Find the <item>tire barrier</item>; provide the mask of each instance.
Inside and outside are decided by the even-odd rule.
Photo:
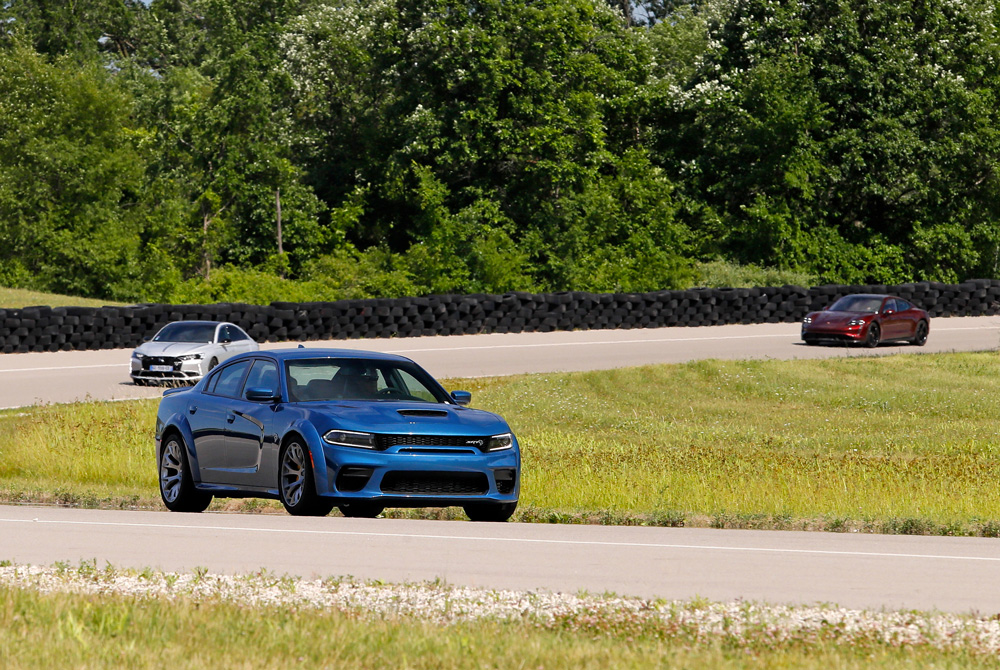
[[[932,317],[1000,315],[1000,280],[976,279],[953,285],[931,282],[896,285],[827,285],[808,288],[795,286],[725,289],[702,288],[644,293],[600,294],[581,292],[444,295],[389,299],[366,299],[301,303],[275,302],[266,306],[232,303],[205,305],[144,304],[127,306],[0,309],[0,349],[4,353],[133,348],[172,320],[214,320],[235,322],[259,342],[297,341],[490,333],[543,332],[562,330],[623,329],[675,326],[694,327],[711,325],[796,322],[810,311],[821,309],[843,295],[854,293],[895,294],[926,309]]]

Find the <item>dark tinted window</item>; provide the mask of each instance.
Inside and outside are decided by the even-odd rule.
[[[250,366],[251,360],[243,361],[227,366],[218,372],[211,381],[209,392],[229,397],[238,397],[242,386],[243,377]]]
[[[448,396],[426,372],[414,364],[405,362],[358,359],[325,358],[321,359],[298,359],[286,361],[286,366],[289,400],[293,402],[302,401],[361,400],[449,402]]]
[[[250,372],[244,385],[243,396],[245,399],[247,390],[253,388],[264,388],[272,390],[278,390],[278,372],[276,364],[272,361],[259,359],[254,362]]]
[[[888,299],[885,303],[882,309],[883,312],[894,311],[898,311],[899,307],[897,306],[897,302],[893,299]]]
[[[896,299],[896,309],[899,311],[904,311],[912,308],[912,305],[906,301],[901,299]]]

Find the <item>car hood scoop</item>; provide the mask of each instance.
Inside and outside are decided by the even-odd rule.
[[[396,411],[402,416],[407,417],[444,418],[448,416],[448,412],[443,410],[423,409],[401,409]]]

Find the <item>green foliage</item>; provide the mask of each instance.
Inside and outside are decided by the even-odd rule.
[[[996,277],[1000,271],[1000,40],[993,2],[830,0],[802,4],[749,0],[710,0],[692,5],[660,2],[442,0],[101,0],[68,3],[15,0],[0,4],[0,188],[0,283],[126,300],[290,293],[312,297],[530,290],[642,291],[696,285],[695,262],[716,259],[849,284]]]
[[[801,272],[787,271],[750,265],[739,265],[720,260],[698,263],[696,284],[701,287],[716,288],[739,288],[784,286],[788,285],[808,287],[818,284],[815,277]]]
[[[697,69],[670,98],[688,126],[678,137],[660,136],[666,157],[692,177],[693,194],[705,197],[722,218],[715,250],[744,262],[804,269],[828,280],[888,282],[915,279],[952,280],[974,274],[995,275],[999,183],[995,171],[1000,149],[996,67],[1000,50],[992,3],[911,2],[882,3],[865,0],[828,0],[806,4],[777,4],[759,0],[734,0],[708,21],[708,41]],[[954,253],[945,252],[932,241],[947,238]]]
[[[115,86],[108,71],[95,65],[82,66],[61,57],[49,62],[18,41],[2,51],[0,62],[0,236],[5,242],[0,252],[0,277],[16,285],[71,294],[128,300],[144,294],[146,286],[159,280],[164,271],[164,256],[142,238],[143,220],[150,213],[143,202],[143,157],[138,148],[144,133],[133,125],[131,100]]]

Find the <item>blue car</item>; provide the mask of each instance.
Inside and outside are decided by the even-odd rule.
[[[376,517],[387,507],[461,506],[473,521],[507,521],[517,508],[520,482],[520,454],[517,439],[504,419],[492,413],[467,407],[472,394],[458,390],[449,394],[433,377],[411,360],[395,355],[351,350],[302,348],[241,354],[216,367],[195,386],[167,389],[160,402],[156,425],[156,450],[161,498],[171,511],[202,512],[215,496],[277,498],[291,515],[323,516],[337,506],[346,517]]]

